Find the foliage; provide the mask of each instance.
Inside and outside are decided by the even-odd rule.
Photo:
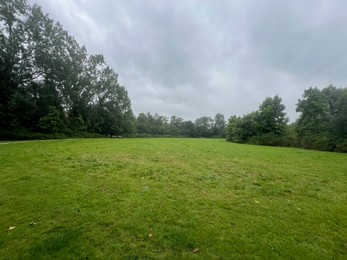
[[[225,131],[226,123],[224,115],[220,113],[217,113],[215,116],[213,126],[213,136],[221,137],[225,137]]]
[[[195,120],[195,124],[197,132],[197,135],[201,137],[211,137],[213,134],[213,122],[212,118],[204,116]]]
[[[347,88],[341,89],[331,85],[321,90],[314,88],[310,88],[304,92],[303,98],[298,101],[297,110],[301,114],[297,122],[297,126],[296,130],[302,146],[308,148],[333,151],[342,151],[346,150],[345,144],[347,139]]]
[[[291,123],[287,125],[285,129],[284,136],[283,136],[281,145],[283,146],[294,147],[300,147],[300,144],[298,136],[296,129],[297,128],[297,124],[295,123]]]
[[[259,110],[245,115],[241,117],[232,116],[229,120],[227,128],[227,140],[242,143],[249,143],[267,145],[282,145],[282,138],[285,132],[286,126],[288,119],[285,112],[284,113],[285,108],[280,97],[276,95],[274,98],[267,97],[259,107]]]
[[[277,137],[283,136],[286,126],[288,119],[285,112],[284,113],[285,107],[282,103],[282,99],[277,95],[273,98],[267,97],[259,107],[259,111],[258,118],[256,118],[258,126],[257,134],[261,136],[264,135],[271,135]]]
[[[287,125],[288,119],[284,111],[285,107],[282,103],[281,98],[276,95],[274,98],[266,98],[260,106],[258,111],[252,112],[241,117],[232,116],[229,119],[226,131],[228,141],[243,143],[278,146],[293,146],[321,150],[347,152],[347,88],[341,89],[331,85],[321,90],[314,88],[310,88],[304,91],[303,98],[298,101],[297,108],[297,112],[301,113],[297,122]]]
[[[2,94],[0,98],[0,125],[3,130],[16,132],[16,129],[23,128],[35,132],[39,131],[48,132],[82,132],[86,131],[102,134],[120,134],[133,132],[135,120],[131,108],[131,103],[126,89],[118,84],[118,76],[113,69],[106,64],[102,55],[88,55],[85,47],[78,44],[75,39],[66,32],[59,23],[56,23],[43,13],[38,5],[29,6],[24,0],[0,1],[0,90]]]
[[[218,113],[215,118],[215,121],[211,118],[206,116],[196,119],[195,122],[189,120],[185,122],[183,118],[176,116],[172,116],[169,121],[167,117],[158,115],[157,112],[154,116],[150,113],[140,113],[136,119],[136,130],[137,134],[144,135],[151,137],[157,136],[190,137],[207,137],[205,138],[213,137],[220,138],[224,137],[225,126],[224,115]]]
[[[192,121],[189,120],[187,121],[182,122],[182,124],[180,128],[181,134],[188,137],[197,137],[197,133],[196,126]]]
[[[62,119],[62,116],[58,110],[53,106],[51,106],[49,111],[48,115],[40,118],[39,123],[39,127],[44,130],[45,130],[50,133],[58,132],[62,132],[64,127],[64,123]]]

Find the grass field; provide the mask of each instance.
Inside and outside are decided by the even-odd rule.
[[[236,259],[241,258],[284,259],[347,259],[347,154],[321,152],[298,149],[254,146],[229,143],[222,140],[200,139],[88,139],[4,144],[0,146],[0,258],[5,259],[145,259]]]

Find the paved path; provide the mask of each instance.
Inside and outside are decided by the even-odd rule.
[[[21,141],[5,142],[0,142],[0,146],[1,145],[16,144],[21,143],[38,142],[53,141],[64,141],[77,140],[79,139],[50,139],[48,140],[35,140]]]
[[[12,142],[8,142],[0,143],[0,145],[14,144],[19,143],[23,143],[32,142],[34,141],[14,141]]]

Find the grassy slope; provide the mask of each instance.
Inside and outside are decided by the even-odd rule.
[[[252,258],[256,256],[261,258],[334,259],[347,257],[347,155],[287,148],[266,147],[234,144],[219,140],[197,139],[99,139],[91,140],[51,141],[0,145],[0,256],[7,258],[21,258],[44,259],[48,257],[57,258],[152,258]],[[195,248],[200,248],[196,254],[191,251]],[[10,226],[17,227],[11,231],[7,231]]]

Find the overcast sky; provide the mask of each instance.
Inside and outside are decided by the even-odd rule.
[[[29,3],[38,3],[51,18],[60,22],[67,31],[76,38],[79,43],[86,46],[89,54],[103,54],[108,64],[112,66],[119,75],[119,82],[127,88],[135,115],[141,112],[149,112],[169,116],[175,115],[192,120],[202,116],[213,116],[218,112],[222,113],[228,118],[232,115],[242,115],[257,109],[260,103],[268,96],[272,97],[278,94],[282,99],[289,117],[293,121],[299,116],[295,111],[297,100],[302,96],[304,89],[314,86],[321,88],[331,84],[341,87],[347,87],[347,0],[231,0],[227,1],[199,0],[116,0],[29,0]]]

